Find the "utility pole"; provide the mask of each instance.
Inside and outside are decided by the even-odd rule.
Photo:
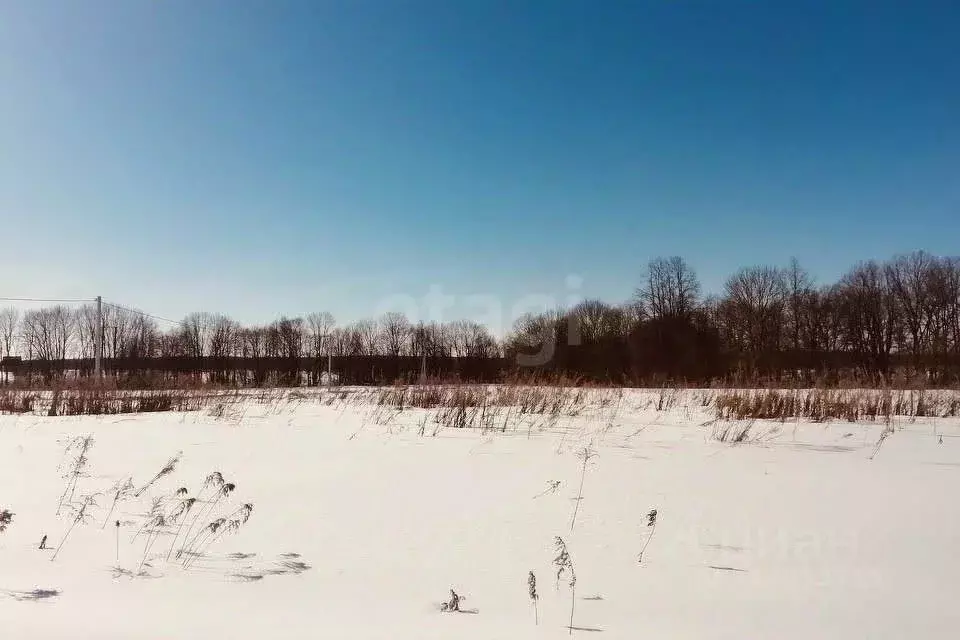
[[[95,335],[94,358],[95,379],[99,382],[101,375],[101,359],[102,353],[103,331],[102,302],[102,296],[96,296],[96,320]]]
[[[327,375],[326,386],[332,386],[332,355],[330,341],[331,336],[328,332],[321,336],[322,344],[324,345],[327,352],[327,362],[326,371]]]

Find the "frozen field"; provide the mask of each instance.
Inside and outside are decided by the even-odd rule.
[[[566,578],[556,585],[555,537],[563,537],[576,572],[573,636],[603,638],[852,639],[957,638],[960,628],[960,499],[960,422],[956,419],[898,419],[878,450],[885,423],[717,422],[695,392],[681,393],[662,411],[655,392],[592,391],[578,405],[549,416],[501,409],[480,428],[444,428],[436,423],[437,410],[403,409],[311,395],[237,402],[196,412],[74,417],[0,415],[0,506],[15,513],[0,541],[0,638],[162,638],[501,639],[567,637],[572,593]],[[247,502],[254,510],[235,532],[208,534],[203,525],[234,513]],[[90,434],[94,438],[71,492],[77,449],[64,456],[67,441]],[[216,470],[236,489],[215,503],[216,485],[201,493],[205,478]],[[463,597],[460,614],[439,611],[451,588]],[[110,513],[117,486],[130,476],[133,486]],[[536,613],[527,588],[531,570],[538,580]],[[200,498],[178,521],[173,515],[187,497]],[[58,555],[37,548],[43,535],[52,549],[70,532]],[[171,554],[199,532],[193,554]],[[87,496],[86,521],[71,526]],[[174,469],[148,484],[181,451]],[[582,500],[570,529],[582,476]],[[657,509],[656,528],[647,526],[650,510]],[[151,509],[167,521],[149,525]],[[729,437],[750,428],[739,444]],[[592,453],[583,471],[583,451]]]

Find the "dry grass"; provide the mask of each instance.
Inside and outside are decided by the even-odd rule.
[[[251,405],[262,405],[269,414],[290,411],[303,404],[317,404],[346,412],[349,407],[373,407],[372,423],[387,425],[406,410],[425,410],[419,430],[434,433],[443,428],[476,429],[486,432],[523,429],[527,433],[553,427],[574,416],[589,417],[612,423],[621,409],[629,411],[682,412],[689,420],[693,414],[712,413],[719,421],[739,421],[805,419],[815,421],[889,421],[895,418],[960,417],[960,392],[911,387],[871,389],[838,388],[784,389],[702,389],[665,387],[633,390],[587,385],[576,379],[529,380],[519,379],[497,385],[457,383],[399,384],[383,387],[336,387],[285,389],[254,389],[194,388],[133,390],[94,386],[73,386],[43,391],[0,387],[0,413],[63,416],[127,414],[131,413],[205,410],[214,418],[243,422]],[[432,429],[426,427],[427,420],[438,426]]]
[[[396,385],[372,390],[372,403],[381,406],[391,407],[401,410],[408,408],[431,409],[506,408],[515,408],[519,413],[536,415],[555,414],[577,415],[587,399],[587,390],[582,387],[554,386],[531,386],[516,384],[490,386],[463,384],[446,385]]]
[[[718,391],[713,397],[713,404],[718,420],[785,420],[793,418],[803,418],[818,422],[833,421],[889,421],[896,417],[916,418],[925,417],[960,417],[960,395],[947,391],[935,392],[922,389],[886,389],[855,389],[751,390],[747,389]]]
[[[349,399],[353,402],[376,406],[373,422],[386,425],[398,414],[408,409],[433,410],[433,419],[439,428],[474,429],[504,432],[523,423],[532,431],[534,422],[538,420],[552,424],[562,417],[578,416],[587,409],[613,406],[622,397],[623,389],[596,390],[570,386],[533,386],[518,383],[505,385],[448,384],[444,385],[398,385],[357,392]]]
[[[52,416],[106,415],[153,412],[182,411],[197,411],[213,404],[239,400],[242,396],[236,391],[229,392],[201,391],[182,389],[137,391],[91,388],[72,388],[41,392],[7,389],[0,390],[0,413],[13,414],[38,414]]]
[[[0,391],[0,413],[9,414],[19,414],[32,412],[40,396],[38,392],[17,390],[4,389]]]

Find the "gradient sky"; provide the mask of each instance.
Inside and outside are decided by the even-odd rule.
[[[222,0],[2,0],[0,4],[0,296],[103,297],[175,319],[190,310],[223,311],[246,323],[326,309],[345,321],[375,313],[401,294],[419,300],[434,286],[456,299],[446,318],[484,314],[467,296],[485,294],[502,303],[504,315],[531,294],[626,300],[649,259],[658,255],[684,255],[711,291],[739,266],[785,263],[793,255],[822,280],[833,279],[857,261],[921,248],[937,254],[960,254],[960,4],[953,2],[566,1]]]

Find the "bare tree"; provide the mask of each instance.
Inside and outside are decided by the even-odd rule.
[[[208,346],[210,330],[212,324],[212,314],[205,312],[194,312],[187,315],[181,323],[179,331],[180,341],[185,355],[192,357],[201,358],[209,353]]]
[[[470,333],[470,324],[468,320],[457,320],[446,324],[446,331],[451,349],[451,354],[455,357],[465,357],[469,351]]]
[[[872,367],[877,371],[886,372],[889,366],[889,357],[902,332],[902,325],[897,309],[897,303],[885,270],[876,262],[870,261],[859,264],[843,277],[838,289],[844,326],[844,339],[849,349],[868,358]]]
[[[153,351],[157,330],[155,322],[139,311],[107,304],[102,306],[102,332],[101,337],[102,355],[107,358],[132,357],[143,357]],[[94,356],[97,331],[97,311],[95,305],[89,304],[76,309],[75,323],[80,357],[90,358]]]
[[[897,256],[885,266],[886,279],[898,305],[901,318],[909,336],[909,349],[915,357],[923,352],[927,330],[930,326],[930,285],[937,265],[934,258],[921,250],[910,254]]]
[[[8,306],[0,310],[0,348],[3,348],[2,356],[11,356],[14,349],[20,318],[20,314],[17,308],[12,306]]]
[[[681,257],[675,256],[668,258],[657,258],[649,263],[644,286],[637,290],[636,296],[646,313],[655,318],[677,317],[686,318],[695,310],[700,294],[700,284],[695,273]]]
[[[93,305],[83,305],[75,310],[75,322],[79,352],[80,357],[85,358],[92,358],[95,353],[95,344],[97,332],[96,325],[96,307]]]
[[[733,335],[737,336],[740,342],[747,351],[758,353],[779,348],[780,336],[783,326],[783,312],[786,295],[786,283],[782,272],[774,267],[761,266],[742,269],[727,281],[725,303]]]
[[[460,320],[446,324],[443,330],[449,345],[450,354],[456,357],[466,357],[483,358],[492,357],[499,352],[499,344],[484,325],[468,320]]]
[[[424,356],[431,357],[446,357],[451,355],[451,350],[448,330],[442,325],[438,323],[426,323],[420,322],[413,329],[411,335],[411,354],[418,357]]]
[[[316,312],[308,315],[306,320],[309,337],[311,354],[318,358],[329,354],[329,342],[331,332],[335,325],[335,321],[333,315],[328,312]]]
[[[223,314],[212,314],[207,319],[207,338],[208,342],[207,353],[214,358],[225,358],[234,355],[239,349],[240,344],[239,335],[240,328],[239,324]]]
[[[159,334],[157,338],[157,352],[159,356],[165,358],[182,357],[187,355],[187,349],[185,345],[185,339],[184,332],[179,329],[172,331]]]
[[[466,356],[478,358],[490,358],[499,357],[500,353],[500,347],[496,339],[490,332],[486,326],[476,322],[470,322],[467,328],[468,335]]]
[[[411,326],[409,321],[404,314],[396,312],[388,312],[382,316],[379,323],[380,327],[380,341],[387,355],[397,357],[406,352],[410,342]]]
[[[141,358],[151,357],[159,351],[160,331],[155,320],[143,314],[134,312],[127,329],[126,339],[116,354],[118,357]]]
[[[126,309],[123,309],[106,304],[103,308],[103,356],[109,358],[119,357],[125,353],[131,340],[136,323],[137,313]]]
[[[239,334],[241,354],[244,357],[256,359],[263,358],[266,354],[266,339],[267,329],[263,327],[252,327],[250,328],[242,329]]]
[[[564,311],[559,309],[542,313],[528,313],[517,319],[512,330],[505,342],[505,350],[514,357],[520,366],[542,366],[551,362],[556,354],[558,341],[568,320],[567,315]]]
[[[380,351],[381,341],[381,337],[378,330],[377,323],[372,320],[366,319],[355,322],[351,326],[353,334],[352,338],[353,342],[352,352],[357,355],[377,355]]]
[[[804,316],[809,307],[813,290],[813,282],[808,272],[800,266],[799,262],[796,258],[792,258],[783,273],[786,288],[787,300],[786,328],[790,347],[797,350],[802,348],[802,341],[801,337],[805,320]]]
[[[800,294],[798,301],[791,301],[790,305],[797,304],[796,308],[791,312],[799,330],[799,340],[797,348],[813,352],[835,352],[840,349],[843,330],[839,289],[835,285],[814,289],[810,289]]]
[[[944,351],[960,356],[960,257],[953,257],[941,260],[938,272],[938,280],[934,288],[935,305],[939,310],[940,318],[938,325],[942,337],[939,343]]]
[[[329,354],[336,357],[341,357],[351,355],[351,335],[352,329],[348,327],[343,328],[335,327],[330,332],[330,336],[328,341],[329,347]]]
[[[302,318],[292,318],[282,317],[276,325],[279,339],[279,350],[281,356],[293,360],[299,359],[303,355],[304,335],[304,323]]]
[[[27,311],[24,315],[21,330],[21,334],[25,350],[30,358],[35,358],[41,360],[63,360],[68,356],[73,341],[75,324],[74,315],[70,309],[61,305]]]
[[[628,322],[624,309],[596,300],[585,300],[574,307],[571,312],[577,326],[580,339],[585,343],[597,343],[625,337],[628,331]]]

